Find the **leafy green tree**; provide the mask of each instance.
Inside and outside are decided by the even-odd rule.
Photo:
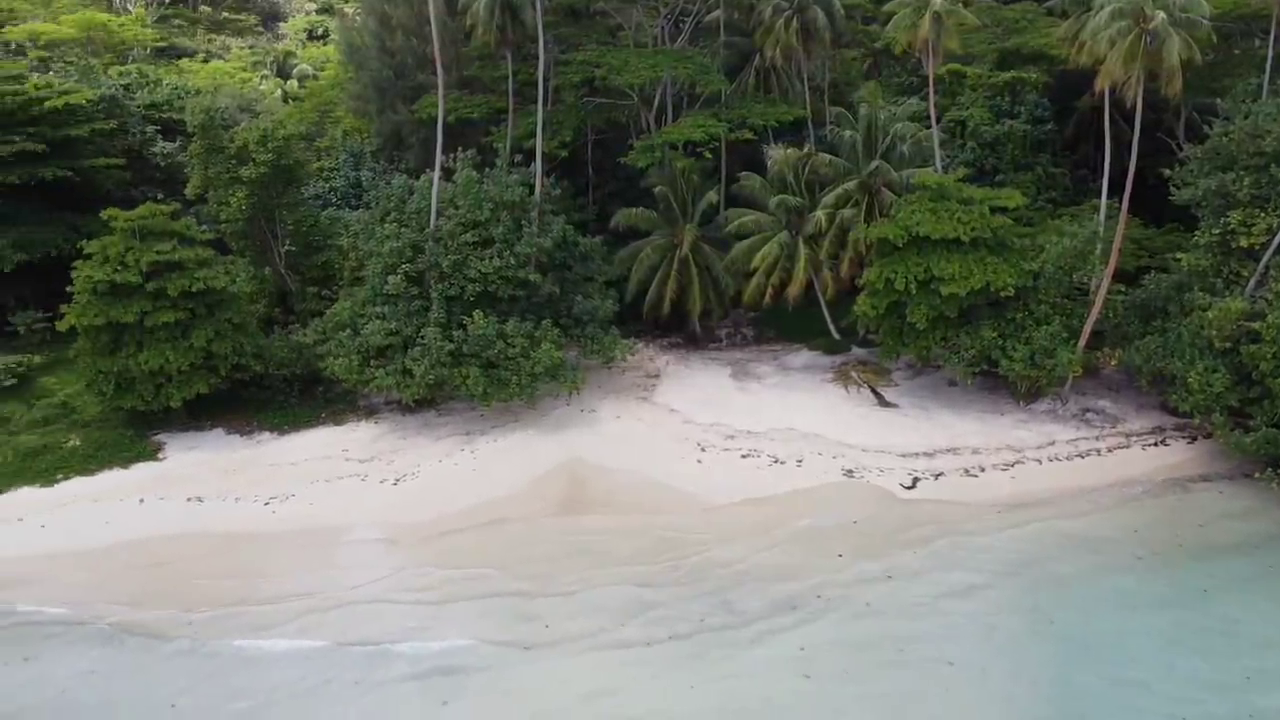
[[[204,201],[221,234],[234,252],[270,274],[276,304],[291,319],[312,317],[323,310],[332,276],[329,265],[330,229],[322,226],[320,212],[308,202],[305,193],[312,172],[307,153],[316,138],[292,109],[271,98],[218,95],[193,102],[189,114],[190,141],[187,158],[189,177],[187,193],[190,198]]]
[[[1135,108],[1129,163],[1116,229],[1109,259],[1096,291],[1093,304],[1077,342],[1077,354],[1083,353],[1102,310],[1122,250],[1139,155],[1143,108],[1147,83],[1152,82],[1165,97],[1176,98],[1183,92],[1184,65],[1198,63],[1202,57],[1196,39],[1209,36],[1210,5],[1202,0],[1101,0],[1082,32],[1090,47],[1084,55],[1101,59],[1096,83],[1099,88],[1114,88],[1123,100]]]
[[[460,9],[475,40],[485,46],[496,49],[504,55],[507,71],[507,122],[504,155],[509,161],[512,155],[515,126],[515,84],[513,56],[518,44],[529,32],[534,23],[534,10],[529,0],[463,0]]]
[[[1172,176],[1173,199],[1193,211],[1200,223],[1190,244],[1180,249],[1178,257],[1183,272],[1195,280],[1197,287],[1215,295],[1254,294],[1263,287],[1262,280],[1280,242],[1280,102],[1274,99],[1265,103],[1251,102],[1230,107],[1226,116],[1217,122],[1206,141],[1189,149]]]
[[[928,81],[928,104],[934,152],[934,170],[942,173],[942,156],[936,97],[935,79],[937,71],[942,65],[944,53],[960,48],[960,30],[980,24],[978,20],[964,5],[965,0],[891,0],[883,8],[893,16],[885,27],[885,32],[899,47],[916,53],[925,68]]]
[[[835,109],[827,136],[833,152],[820,157],[826,161],[825,173],[832,178],[831,186],[822,194],[815,217],[815,231],[821,234],[826,248],[822,257],[834,257],[839,274],[846,281],[852,280],[860,270],[866,251],[864,233],[871,225],[888,216],[897,200],[904,194],[910,181],[929,165],[927,131],[915,121],[919,105],[910,101],[895,103],[886,102],[878,85],[870,84],[861,91],[853,111]]]
[[[701,318],[709,314],[713,320],[724,314],[733,288],[733,281],[724,270],[722,254],[710,244],[705,227],[715,213],[719,198],[717,189],[705,179],[696,166],[686,161],[676,161],[650,173],[648,180],[656,208],[630,207],[617,210],[610,223],[614,230],[645,232],[647,236],[626,246],[617,257],[617,267],[628,275],[625,298],[630,302],[644,289],[644,317],[664,322],[677,307],[681,309],[690,328],[696,335],[701,333]]]
[[[252,308],[244,292],[245,276],[237,261],[220,256],[205,244],[207,238],[192,219],[175,217],[177,206],[149,203],[129,211],[113,209],[104,212],[109,234],[85,243],[82,258],[76,262],[72,276],[72,298],[59,327],[76,333],[74,351],[90,388],[112,408],[147,411],[176,408],[194,398],[218,389],[238,374],[249,369],[262,340]]]
[[[110,171],[123,165],[124,160],[112,153],[112,121],[101,112],[98,93],[82,85],[57,76],[29,73],[24,63],[0,59],[0,124],[6,129],[0,136],[0,217],[6,229],[0,236],[0,272],[8,272],[23,262],[70,252],[84,231],[96,225],[91,210],[67,201],[101,193],[101,186],[110,180]]]
[[[399,177],[381,190],[369,208],[358,215],[353,225],[362,229],[353,251],[363,256],[362,273],[311,331],[327,373],[353,389],[388,395],[413,404],[462,399],[485,403],[532,399],[551,387],[571,386],[578,381],[580,360],[615,358],[621,348],[611,323],[616,308],[613,292],[607,284],[607,260],[598,241],[581,235],[547,204],[540,219],[536,219],[528,174],[503,167],[482,171],[464,160],[441,190],[441,219],[433,231],[429,226],[430,180]]]
[[[740,239],[726,257],[726,268],[747,277],[742,300],[748,306],[770,307],[782,297],[793,307],[812,291],[817,298],[832,337],[838,341],[841,337],[825,301],[834,292],[835,284],[832,270],[821,254],[822,238],[818,231],[817,214],[827,183],[823,160],[815,150],[773,145],[766,148],[766,175],[743,172],[732,190],[747,207],[729,209],[725,233]]]
[[[756,9],[756,41],[765,60],[776,67],[795,66],[799,69],[807,118],[809,144],[815,148],[817,143],[810,87],[810,65],[817,56],[828,51],[844,20],[843,6],[834,0],[763,0]]]

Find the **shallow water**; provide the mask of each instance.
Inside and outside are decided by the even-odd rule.
[[[1022,520],[975,523],[939,539],[856,560],[840,551],[841,535],[783,537],[749,555],[726,554],[668,573],[617,568],[555,587],[514,579],[497,595],[431,594],[423,590],[428,574],[338,598],[191,614],[184,633],[171,613],[162,625],[137,615],[112,621],[38,608],[0,609],[0,716],[16,718],[720,718],[850,718],[900,720],[1244,719],[1280,717],[1280,506],[1274,493],[1245,482],[1177,486],[1061,513],[1026,511]],[[453,570],[451,588],[492,570]],[[824,554],[799,568],[790,559],[808,552]]]

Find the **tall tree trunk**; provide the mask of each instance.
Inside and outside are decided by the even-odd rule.
[[[832,338],[838,341],[844,340],[835,325],[826,302],[816,272],[810,271],[810,278],[822,312]],[[892,402],[861,373],[852,366],[850,370],[860,385],[872,395],[879,407],[884,408],[896,408],[900,406]]]
[[[513,54],[509,47],[506,51],[508,104],[507,125],[504,156],[509,164],[512,156],[515,116],[515,89],[513,69]]]
[[[1110,89],[1106,88],[1103,95],[1104,133],[1104,152],[1098,220],[1098,257],[1101,258],[1103,245],[1101,239],[1105,232],[1109,185],[1111,177],[1112,155],[1112,141]]]
[[[928,82],[928,107],[930,118],[932,139],[934,154],[934,168],[937,173],[942,174],[942,157],[940,143],[940,134],[937,117],[936,104],[934,48],[931,41],[927,45],[926,56],[926,66]]]
[[[829,134],[831,127],[830,83],[831,67],[830,57],[829,56],[823,60],[823,98],[824,120],[824,132]]]
[[[1274,255],[1280,243],[1280,232],[1277,232],[1264,254],[1259,264],[1245,289],[1244,294],[1246,298],[1251,297],[1264,274],[1267,267]]]
[[[834,323],[825,300],[823,290],[815,271],[810,271],[810,276],[813,287],[830,333],[835,340],[841,340],[843,339]]]
[[[1083,354],[1102,309],[1121,254],[1129,213],[1130,203],[1138,158],[1144,98],[1145,84],[1139,80],[1134,109],[1134,122],[1128,169],[1121,203],[1120,212],[1109,259],[1094,297],[1093,303],[1076,346],[1077,357]],[[1064,394],[1069,390],[1071,383],[1070,377],[1063,389]]]
[[[594,175],[593,158],[594,130],[590,119],[588,119],[586,128],[587,132],[587,153],[588,191],[588,205],[589,215],[594,218],[595,209],[594,196]]]
[[[442,175],[446,102],[446,83],[439,29],[439,22],[437,4],[438,0],[427,0],[437,84],[437,114],[433,179],[429,220],[429,228],[434,228],[437,222],[440,190]]]
[[[727,134],[722,130],[720,138],[720,212],[723,216],[727,209]],[[725,0],[720,0],[719,11],[719,68],[722,75],[724,71],[725,21]],[[722,86],[721,95],[721,109],[725,108],[727,96],[727,88]]]
[[[543,180],[543,143],[545,100],[546,51],[542,0],[534,0],[535,14],[538,41],[537,94],[537,107],[535,147],[535,205],[540,205]]]
[[[1271,77],[1276,42],[1278,15],[1280,12],[1280,0],[1273,0],[1273,6],[1272,19],[1269,38],[1268,50],[1261,97],[1264,101],[1267,99]]]
[[[800,53],[800,65],[802,73],[802,81],[804,85],[804,94],[808,128],[809,143],[811,147],[816,148],[816,134],[814,125],[808,74],[807,69],[807,63],[803,49]]]

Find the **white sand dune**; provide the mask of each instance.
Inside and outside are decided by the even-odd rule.
[[[166,435],[163,460],[38,489],[22,489],[0,497],[0,602],[53,606],[103,604],[159,610],[200,610],[389,587],[421,568],[487,568],[512,579],[567,582],[590,571],[605,579],[639,567],[667,576],[738,553],[786,569],[788,554],[770,537],[861,518],[858,540],[863,553],[954,516],[965,506],[1018,504],[1112,485],[1227,472],[1236,462],[1209,442],[1194,442],[1172,419],[1130,395],[1103,389],[1086,390],[1068,407],[1021,407],[1001,393],[952,385],[941,374],[899,372],[889,393],[900,409],[879,409],[867,395],[841,392],[828,381],[834,358],[783,348],[696,353],[644,349],[623,367],[596,372],[581,394],[546,401],[534,408],[465,409],[398,415],[286,435],[233,436],[219,431]],[[475,578],[447,579],[463,589]]]

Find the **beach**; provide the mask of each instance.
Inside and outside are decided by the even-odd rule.
[[[621,367],[591,371],[581,392],[524,407],[397,413],[281,436],[200,432],[166,436],[160,461],[0,496],[0,611],[7,607],[5,666],[40,678],[87,646],[113,648],[117,671],[211,673],[211,685],[135,691],[126,702],[105,679],[81,699],[114,697],[144,717],[168,703],[179,717],[348,717],[334,703],[395,717],[626,717],[771,717],[784,706],[760,698],[798,693],[811,692],[813,717],[836,717],[838,708],[861,699],[876,717],[917,717],[960,707],[954,718],[1074,717],[1089,707],[1061,700],[1061,714],[1029,710],[1047,701],[1021,674],[1038,670],[1025,640],[1075,611],[1011,600],[1009,588],[1056,589],[1053,604],[1082,589],[1071,573],[1114,579],[1191,568],[1215,552],[1267,561],[1280,514],[1271,490],[1236,478],[1249,468],[1129,389],[1085,381],[1070,403],[1019,404],[997,389],[965,386],[937,373],[900,368],[884,391],[900,408],[879,409],[869,395],[832,385],[833,358],[792,348],[704,351],[641,349]],[[1270,636],[1258,635],[1232,649],[1212,644],[1235,619],[1191,605],[1164,619],[1171,624],[1197,617],[1237,700],[1231,712],[1280,702],[1274,691],[1247,693]],[[13,717],[78,717],[91,706],[12,680]],[[320,705],[331,685],[274,697],[254,682],[305,687],[304,677],[362,678],[375,667],[404,683],[354,687]],[[1275,568],[1252,578],[1235,609],[1252,612],[1280,597]],[[955,673],[943,693],[913,698],[902,662],[927,675]],[[1162,648],[1151,646],[1152,672],[1196,673],[1159,667]],[[1075,555],[1056,566],[1047,559],[1066,548]],[[1174,591],[1158,582],[1140,592]]]

